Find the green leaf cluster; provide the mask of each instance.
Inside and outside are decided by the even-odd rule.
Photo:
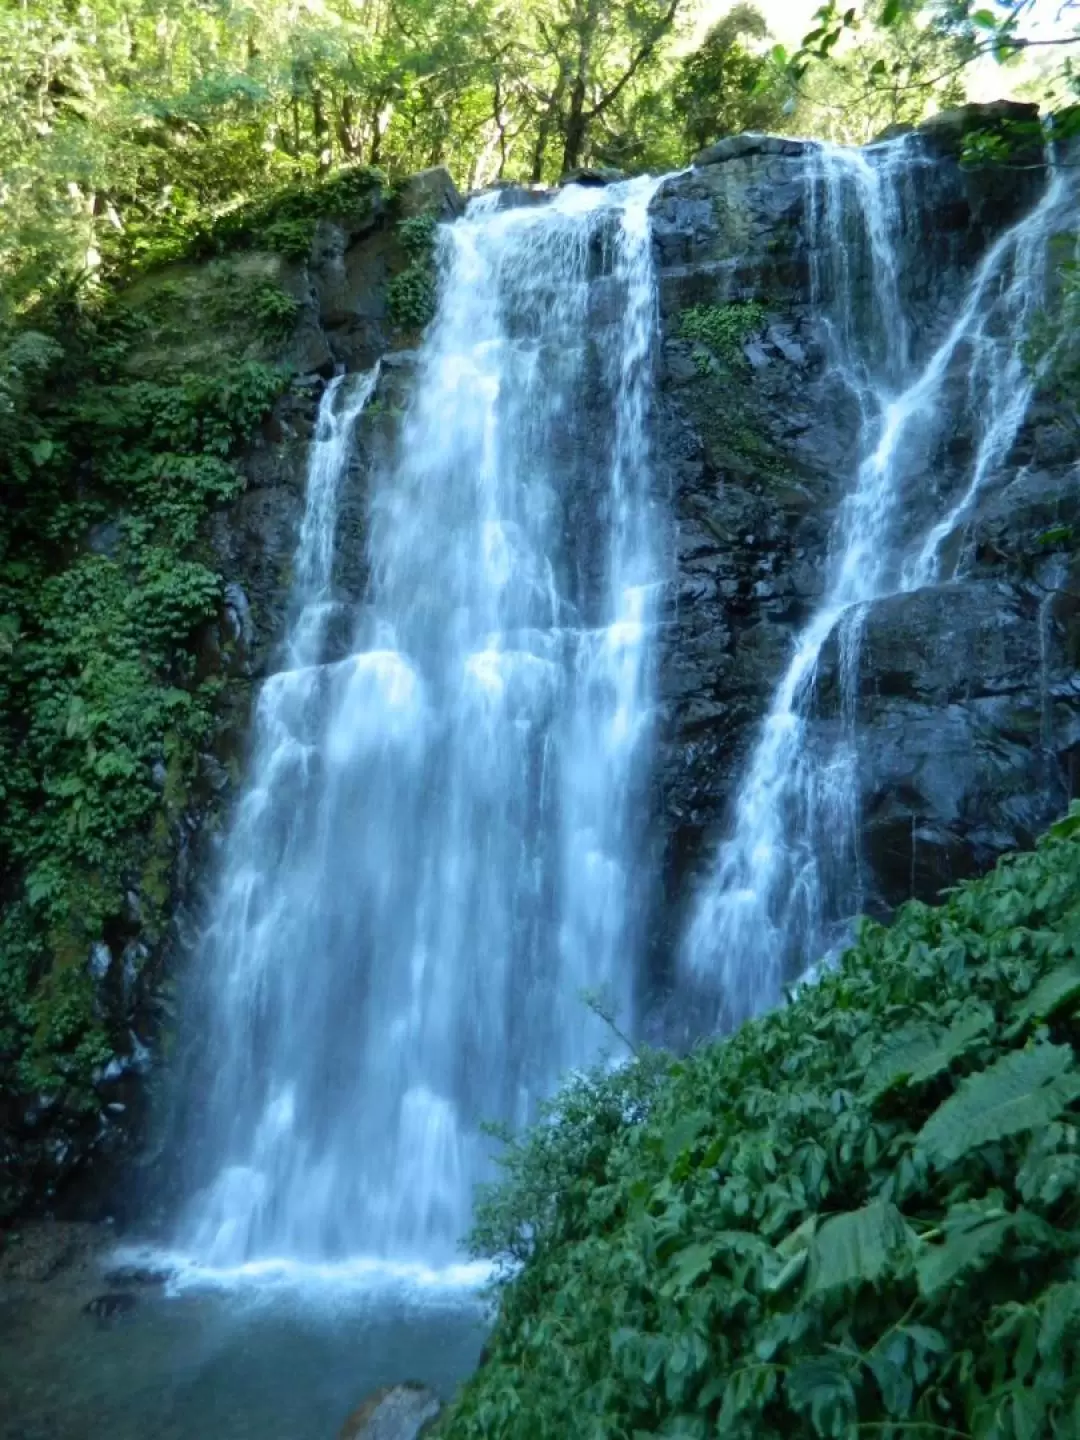
[[[746,341],[762,327],[766,312],[764,304],[750,300],[713,305],[698,305],[682,310],[679,319],[678,333],[681,338],[695,342],[695,362],[700,373],[708,375],[714,359],[726,368],[745,367],[746,363],[742,348]]]
[[[574,1081],[535,1129],[509,1147],[505,1182],[481,1196],[473,1249],[511,1263],[485,1362],[464,1388],[440,1433],[456,1440],[636,1440],[664,1436],[738,1440],[878,1436],[893,1440],[1037,1440],[1080,1433],[1080,812],[1078,803],[1032,852],[1007,858],[989,876],[956,889],[938,908],[909,902],[889,926],[864,921],[857,942],[817,985],[801,987],[786,1006],[679,1060],[655,1055]]]
[[[72,306],[38,317],[40,328],[0,334],[0,371],[7,403],[0,410],[0,866],[5,878],[0,924],[0,1087],[16,1115],[26,1096],[44,1097],[58,1114],[94,1109],[97,1068],[126,1043],[136,977],[121,975],[120,954],[129,940],[151,945],[165,930],[178,828],[188,804],[199,753],[212,737],[221,674],[204,656],[204,641],[222,611],[223,582],[204,538],[209,513],[238,494],[243,482],[234,460],[283,389],[284,371],[248,353],[248,331],[237,354],[228,326],[215,339],[215,360],[193,367],[183,344],[152,350],[152,379],[137,361],[172,310],[180,332],[185,300],[182,282],[165,280],[139,303],[124,297],[99,307]],[[280,336],[296,310],[293,300],[265,282],[256,287],[253,331]],[[115,963],[95,984],[88,967],[91,949],[107,943]],[[0,1175],[0,1210],[19,1198]]]
[[[409,260],[407,266],[390,280],[387,286],[387,305],[390,318],[394,325],[407,331],[423,329],[434,316],[436,304],[436,281],[434,255],[436,230],[436,218],[428,213],[402,219],[396,226],[396,234]]]

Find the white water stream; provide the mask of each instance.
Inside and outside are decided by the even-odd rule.
[[[193,1136],[201,1182],[186,1209],[180,1245],[201,1265],[262,1275],[281,1264],[420,1267],[449,1264],[468,1222],[473,1186],[490,1164],[482,1121],[525,1122],[566,1072],[592,1060],[610,1038],[581,995],[598,992],[621,1025],[632,1027],[646,904],[646,810],[663,516],[651,490],[648,415],[658,307],[647,212],[657,182],[640,180],[602,190],[567,188],[548,204],[504,210],[488,195],[439,235],[440,300],[419,357],[395,462],[368,476],[368,592],[347,602],[334,583],[336,521],[360,415],[379,394],[379,373],[335,381],[324,394],[311,461],[284,667],[262,686],[249,782],[233,824],[200,958],[207,1014],[200,1071],[208,1087]],[[1021,344],[1045,288],[1048,240],[1076,202],[1057,176],[1036,208],[988,249],[930,354],[922,353],[904,292],[907,203],[919,154],[906,140],[861,153],[822,147],[806,161],[813,300],[826,329],[829,363],[859,417],[859,462],[833,525],[824,598],[796,641],[739,787],[730,826],[680,952],[683,973],[717,992],[729,1023],[777,1001],[782,983],[825,954],[858,904],[856,696],[861,623],[872,602],[954,574],[965,521],[1012,446],[1033,391]],[[836,636],[841,720],[827,744],[812,743],[812,700],[822,652]],[[962,477],[938,487],[932,458],[958,404],[973,445]],[[327,649],[344,604],[352,604],[355,642],[343,660]]]
[[[934,584],[948,574],[944,551],[957,539],[986,481],[1004,463],[1030,403],[1036,379],[1023,354],[1028,327],[1046,292],[1048,241],[1076,204],[1063,175],[1053,175],[1039,205],[991,246],[978,266],[940,343],[927,358],[915,359],[901,281],[904,267],[904,183],[909,167],[920,163],[919,153],[902,140],[861,152],[822,146],[808,161],[814,299],[826,324],[831,366],[855,398],[861,419],[859,457],[855,478],[833,526],[825,597],[797,639],[790,663],[773,697],[737,796],[732,824],[695,912],[681,953],[684,972],[717,987],[728,1023],[777,1003],[782,984],[820,960],[859,907],[857,851],[857,752],[854,730],[859,640],[867,606],[890,595]],[[836,633],[843,735],[825,750],[809,743],[809,719],[822,649]],[[971,456],[959,491],[927,495],[928,461],[947,426],[963,424],[971,431]],[[952,384],[958,364],[965,366],[966,388]]]
[[[214,1268],[391,1256],[395,1263],[453,1261],[488,1154],[481,1121],[524,1122],[567,1070],[593,1060],[609,1036],[580,997],[593,990],[629,1025],[640,928],[642,824],[634,777],[645,776],[652,705],[652,613],[661,572],[653,546],[647,425],[656,301],[647,213],[655,182],[643,179],[601,191],[568,188],[546,206],[500,210],[496,195],[474,200],[464,220],[439,232],[440,306],[422,347],[395,464],[369,477],[369,584],[348,658],[325,662],[326,617],[341,600],[332,583],[336,513],[358,415],[377,389],[377,375],[332,384],[323,398],[295,569],[296,601],[285,666],[260,692],[249,785],[237,811],[201,957],[208,1003],[203,1068],[209,1089],[195,1142],[203,1183],[187,1210],[182,1248]]]

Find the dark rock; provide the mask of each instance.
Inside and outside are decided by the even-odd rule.
[[[95,1273],[100,1248],[112,1239],[111,1233],[99,1225],[45,1221],[22,1222],[17,1232],[0,1232],[0,1282],[46,1283],[62,1275],[80,1278],[87,1273]]]
[[[740,135],[724,138],[707,147],[694,156],[693,165],[700,168],[750,156],[762,155],[798,157],[814,147],[812,142],[749,132]]]
[[[750,134],[723,139],[696,157],[694,169],[663,181],[653,200],[653,230],[664,338],[654,432],[662,485],[674,510],[669,546],[674,574],[666,596],[659,674],[661,715],[654,791],[666,897],[655,918],[658,990],[696,873],[710,862],[770,696],[790,656],[792,642],[823,590],[830,523],[852,475],[857,418],[848,395],[829,375],[813,296],[804,145]],[[882,914],[911,895],[932,901],[944,886],[987,868],[1006,849],[1028,845],[1080,787],[1080,561],[1048,556],[1038,537],[1056,526],[1080,528],[1076,435],[1060,412],[1044,401],[1035,403],[1007,468],[985,484],[979,506],[951,548],[965,553],[970,581],[886,600],[867,616],[861,653],[857,740],[866,904]],[[929,339],[939,334],[985,248],[1031,204],[1043,182],[1040,165],[1021,173],[986,168],[973,173],[955,163],[964,134],[987,125],[1032,119],[1030,106],[969,107],[901,139],[919,176],[905,266],[916,326]],[[743,349],[744,364],[718,364],[678,336],[685,308],[747,300],[764,306],[764,323]],[[926,523],[918,498],[955,495],[971,444],[959,425],[925,472],[911,479],[912,526]],[[835,649],[826,647],[807,743],[828,745],[839,724]],[[963,399],[965,356],[946,383]]]
[[[399,213],[405,217],[430,213],[443,220],[451,220],[464,212],[464,202],[454,183],[449,171],[443,166],[436,166],[405,179],[398,192]]]
[[[564,173],[557,182],[560,188],[573,184],[589,187],[601,187],[627,180],[627,173],[612,167],[596,166],[594,167],[579,167]]]
[[[172,1273],[168,1268],[159,1266],[131,1264],[114,1267],[106,1271],[103,1276],[104,1283],[112,1287],[140,1287],[147,1288],[160,1287],[168,1282]]]
[[[344,1422],[339,1433],[339,1440],[416,1440],[428,1433],[441,1411],[441,1402],[432,1391],[419,1382],[407,1382],[382,1387],[364,1401]]]
[[[917,126],[918,133],[929,142],[937,153],[945,155],[957,155],[966,138],[975,131],[1000,131],[1003,126],[1039,126],[1039,105],[1032,103],[1000,100],[986,103],[974,103],[936,114]],[[1037,149],[1039,145],[1037,135],[1035,141]]]
[[[490,188],[498,193],[498,209],[509,209],[536,206],[550,203],[552,192],[549,187],[537,186],[529,186],[508,182],[500,182]]]
[[[129,1292],[116,1291],[102,1294],[91,1299],[83,1308],[84,1312],[101,1322],[108,1323],[132,1314],[138,1305],[138,1297]]]

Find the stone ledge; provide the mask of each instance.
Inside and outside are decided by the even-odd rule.
[[[754,155],[762,155],[791,157],[800,156],[815,148],[814,142],[773,136],[751,132],[722,139],[699,152],[691,162],[696,169]]]

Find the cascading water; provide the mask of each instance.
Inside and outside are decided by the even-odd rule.
[[[860,630],[868,606],[889,595],[937,583],[945,572],[944,552],[963,527],[986,480],[1004,463],[1033,395],[1034,377],[1023,353],[1029,324],[1046,291],[1048,241],[1076,201],[1062,172],[1054,173],[1039,204],[984,254],[945,338],[922,363],[914,358],[903,293],[906,178],[924,162],[916,143],[903,140],[861,152],[822,146],[808,160],[807,188],[814,299],[825,321],[830,366],[855,400],[860,422],[860,457],[855,478],[834,522],[824,599],[802,632],[775,694],[737,794],[732,825],[695,912],[681,952],[684,973],[719,987],[723,1017],[730,1023],[778,1001],[782,981],[806,970],[828,951],[858,908],[855,711]],[[941,497],[919,493],[951,407],[962,404],[972,440],[971,457],[959,488]],[[808,720],[821,653],[834,632],[838,640],[841,736],[829,746],[811,743]],[[947,387],[960,363],[966,364],[966,397]],[[928,506],[938,511],[927,525]]]
[[[324,664],[336,506],[354,422],[376,381],[334,383],[322,404],[296,569],[297,598],[285,670],[267,680],[259,699],[252,777],[231,833],[202,953],[207,1027],[199,1067],[212,1079],[192,1143],[204,1174],[186,1216],[184,1247],[205,1263],[228,1266],[267,1256],[319,1261],[363,1254],[445,1261],[467,1224],[473,1183],[487,1162],[479,1122],[525,1119],[565,1070],[595,1058],[605,1032],[579,996],[598,990],[621,1018],[630,1015],[643,886],[635,786],[651,717],[653,603],[661,572],[651,537],[647,420],[656,301],[646,212],[655,183],[644,179],[602,191],[567,188],[548,205],[502,210],[495,195],[475,200],[463,220],[439,233],[439,310],[425,340],[395,464],[370,478],[369,588],[348,659]]]

